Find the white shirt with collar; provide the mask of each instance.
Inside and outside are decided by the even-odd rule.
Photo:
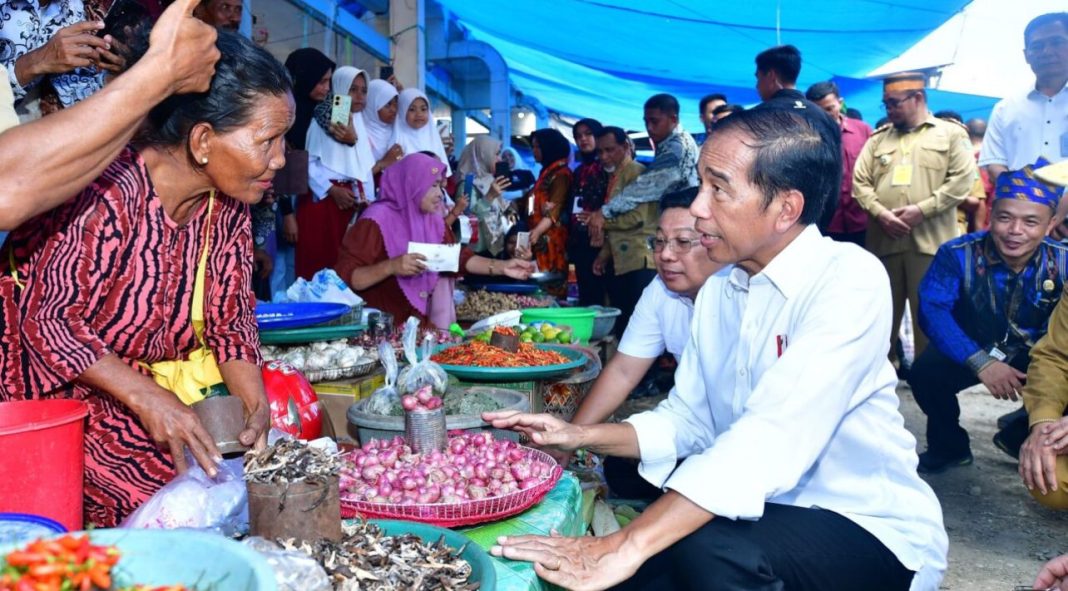
[[[940,505],[931,488],[917,476],[916,439],[905,429],[895,389],[898,379],[887,358],[892,309],[888,277],[879,260],[858,246],[831,241],[810,225],[755,277],[735,266],[710,278],[699,293],[689,342],[676,375],[676,387],[659,407],[627,419],[636,429],[641,455],[640,473],[653,484],[674,490],[720,518],[755,520],[761,518],[765,502],[831,510],[849,518],[878,538],[909,569],[915,571],[912,590],[936,590],[946,567],[947,540]]]
[[[978,164],[984,166],[993,164],[1005,166],[1011,170],[1018,170],[1029,164],[1033,164],[1041,155],[1052,163],[1068,159],[1068,84],[1052,97],[1046,96],[1033,88],[1025,94],[1000,100],[994,107],[983,141]]]
[[[644,290],[634,310],[619,344],[618,351],[633,357],[644,358],[656,358],[666,350],[679,361],[689,339],[691,322],[694,310],[694,302],[688,297],[669,290],[658,275]]]

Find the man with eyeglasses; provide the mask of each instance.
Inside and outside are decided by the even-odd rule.
[[[1024,30],[1024,57],[1035,76],[1035,85],[1025,93],[1003,99],[995,106],[988,124],[979,159],[979,166],[985,167],[992,182],[1001,174],[1010,169],[1018,170],[1042,157],[1054,163],[1068,159],[1068,12],[1043,14],[1031,20]],[[1068,227],[1057,223],[1053,232],[1054,236],[1062,239],[1068,236]],[[1062,200],[1056,218],[1063,222],[1068,204],[1068,200]]]
[[[967,132],[963,125],[936,118],[927,110],[924,75],[919,73],[902,73],[885,78],[883,103],[891,124],[875,131],[864,147],[854,167],[853,196],[869,216],[865,247],[880,259],[889,275],[892,294],[892,323],[890,359],[896,361],[899,332],[905,305],[908,300],[914,333],[915,356],[919,357],[927,345],[927,338],[917,323],[919,285],[939,247],[957,236],[956,209],[969,193],[978,174]]]
[[[596,424],[607,420],[641,382],[658,358],[666,352],[679,361],[689,339],[695,299],[705,281],[724,266],[711,260],[700,243],[694,217],[689,211],[699,189],[693,188],[667,194],[659,202],[659,219],[655,226],[655,235],[648,239],[647,252],[652,253],[657,275],[644,289],[622,336],[617,352],[609,361],[578,409],[572,421],[576,425]],[[661,493],[637,475],[637,462],[622,458],[605,458],[605,474],[613,494],[627,498],[655,498]],[[571,453],[557,453],[556,457],[565,464]]]

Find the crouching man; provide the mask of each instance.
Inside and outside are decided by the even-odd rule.
[[[761,109],[742,112],[716,123],[699,159],[700,191],[691,209],[702,245],[715,262],[734,265],[711,277],[698,293],[690,336],[670,396],[654,410],[632,416],[624,423],[574,426],[551,416],[501,412],[484,415],[498,428],[514,428],[530,434],[535,444],[641,459],[641,476],[667,492],[620,532],[603,537],[501,537],[492,554],[532,562],[541,578],[569,589],[603,589],[622,583],[628,589],[760,590],[936,590],[946,565],[947,539],[937,498],[916,473],[915,439],[905,430],[895,391],[897,376],[886,356],[892,313],[889,279],[879,260],[859,247],[823,238],[815,227],[829,195],[836,195],[842,156],[802,117],[790,111]]]

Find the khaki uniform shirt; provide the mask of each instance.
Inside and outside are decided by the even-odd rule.
[[[5,130],[18,124],[19,120],[14,107],[14,99],[9,81],[6,78],[0,81],[0,133]]]
[[[1031,427],[1037,423],[1058,421],[1068,408],[1068,296],[1068,282],[1066,288],[1049,318],[1048,331],[1031,350],[1026,382],[1021,392]]]
[[[647,238],[654,235],[658,218],[659,200],[638,203],[633,209],[605,220],[605,248],[610,249],[612,257],[614,272],[618,275],[637,270],[653,267],[652,251],[648,247]],[[611,191],[608,197],[609,202],[617,194],[641,175],[645,168],[642,164],[632,160],[609,179]]]
[[[876,257],[913,251],[933,256],[941,244],[957,236],[956,207],[970,192],[977,176],[975,160],[966,130],[963,126],[929,116],[916,130],[904,134],[892,126],[885,126],[875,131],[864,147],[854,169],[853,197],[870,214],[866,240],[867,247]],[[886,234],[876,220],[880,213],[908,205],[917,205],[923,213],[925,220],[902,239],[893,239]],[[911,175],[902,174],[907,166],[911,166]]]

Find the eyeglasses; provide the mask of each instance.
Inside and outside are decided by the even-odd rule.
[[[884,110],[896,109],[898,107],[903,103],[913,98],[919,94],[918,92],[911,92],[901,99],[887,98],[882,101],[882,103]]]
[[[1030,54],[1038,54],[1048,47],[1050,49],[1054,51],[1058,50],[1068,44],[1068,37],[1061,35],[1042,40],[1037,40],[1027,44],[1025,48],[1025,51]]]
[[[661,253],[666,246],[673,252],[679,254],[687,254],[690,250],[700,243],[699,239],[694,239],[676,238],[672,239],[654,238],[650,237],[647,243],[648,247],[656,253]]]

